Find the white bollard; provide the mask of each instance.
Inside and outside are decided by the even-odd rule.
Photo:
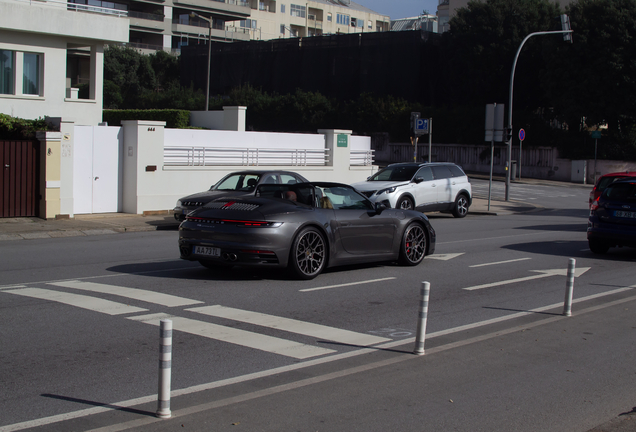
[[[424,347],[425,341],[427,320],[430,286],[430,282],[422,282],[420,306],[419,311],[414,353],[418,355],[424,355],[425,351]]]
[[[162,319],[160,322],[160,336],[161,340],[160,347],[158,395],[158,408],[156,414],[157,417],[166,419],[171,417],[170,402],[171,380],[172,345],[172,321],[168,319]]]
[[[572,306],[573,294],[573,289],[575,268],[575,264],[576,260],[570,257],[567,274],[566,291],[565,295],[563,315],[568,316],[572,316],[571,310]]]

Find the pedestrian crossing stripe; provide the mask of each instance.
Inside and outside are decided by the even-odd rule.
[[[334,353],[335,350],[297,342],[253,332],[193,319],[186,318],[167,313],[156,313],[127,317],[131,320],[159,326],[161,319],[172,318],[174,330],[298,359],[304,359]],[[287,318],[217,305],[185,309],[189,312],[246,323],[315,338],[320,342],[325,341],[357,346],[369,346],[393,340],[385,338]],[[110,315],[137,314],[150,311],[143,308],[87,295],[52,290],[21,285],[5,288],[1,292],[64,304]],[[189,305],[204,303],[199,301],[139,289],[76,281],[67,281],[46,284],[60,287],[115,295],[165,306]]]
[[[37,288],[27,288],[29,287],[12,290],[3,290],[3,292],[39,299],[61,303],[77,307],[111,315],[117,315],[142,312],[148,310],[141,308],[132,306],[90,296],[76,294]]]
[[[50,283],[47,285],[51,285],[106,294],[110,294],[155,304],[171,307],[186,306],[203,303],[202,301],[194,300],[153,291],[97,283],[80,281],[69,281]]]
[[[174,331],[180,331],[224,342],[299,359],[305,359],[337,352],[333,350],[300,343],[234,328],[167,314],[160,313],[133,317],[128,317],[128,319],[153,325],[158,327],[162,319],[172,319]]]
[[[340,343],[361,346],[368,346],[390,341],[391,339],[349,331],[327,326],[281,317],[255,312],[232,308],[218,305],[187,309],[187,311],[196,312],[202,314],[246,323],[309,336],[324,340],[332,341]]]

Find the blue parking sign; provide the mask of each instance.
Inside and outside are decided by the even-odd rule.
[[[426,119],[418,118],[415,123],[415,133],[418,134],[428,134],[428,130],[429,128],[428,123],[428,119]]]

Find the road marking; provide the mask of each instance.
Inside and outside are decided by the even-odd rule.
[[[552,269],[550,270],[531,270],[531,271],[541,273],[538,275],[530,276],[519,278],[496,282],[485,284],[464,288],[462,289],[469,291],[493,287],[515,283],[531,280],[543,278],[553,276],[567,276],[567,269]],[[591,268],[589,267],[575,269],[574,277],[578,277]]]
[[[256,333],[196,320],[165,314],[160,313],[133,317],[128,317],[128,319],[153,325],[160,326],[160,319],[171,319],[173,323],[173,330],[180,331],[208,338],[255,349],[298,359],[304,359],[337,352],[333,350],[286,340]]]
[[[431,259],[447,261],[451,259],[455,258],[464,254],[465,253],[451,253],[449,254],[437,254],[431,255],[426,257],[426,259]]]
[[[332,327],[292,319],[232,308],[219,305],[213,305],[188,309],[186,310],[211,316],[228,319],[304,335],[345,344],[368,346],[390,341],[391,339],[349,331]]]
[[[171,397],[176,397],[224,387],[302,369],[309,367],[355,357],[373,352],[379,349],[389,349],[415,342],[415,337],[407,339],[394,341],[372,348],[366,348],[275,368],[180,389],[171,390]],[[158,395],[154,394],[124,401],[116,402],[103,406],[88,408],[68,413],[60,414],[0,427],[0,432],[12,432],[82,418],[115,410],[120,410],[148,403],[156,402]],[[506,316],[432,333],[427,335],[428,339],[509,320],[539,312],[562,307],[562,303],[554,304]],[[635,289],[636,285],[625,287],[572,300],[574,304]],[[578,315],[598,310],[636,300],[633,296],[578,311]],[[101,429],[107,431],[118,431],[127,430],[133,427],[142,426],[139,419],[129,422],[112,425]],[[457,347],[457,342],[432,348],[427,350],[427,356]],[[191,414],[196,412],[196,406],[173,412],[173,416]],[[550,323],[557,319],[572,319],[571,317],[555,316],[539,322]],[[482,335],[464,342],[484,340]],[[415,359],[419,357],[409,354],[401,358]],[[150,417],[146,417],[146,422],[155,421],[163,421]],[[508,332],[512,331],[519,331],[519,327],[513,327],[504,331]],[[502,330],[490,334],[496,336],[502,335]],[[541,324],[536,323],[532,326]]]
[[[495,240],[515,238],[522,237],[532,236],[536,237],[542,234],[551,236],[552,238],[555,234],[551,232],[532,232],[534,233],[520,234],[516,234],[504,236],[490,237],[460,240],[444,242],[436,242],[436,246],[450,244],[458,243],[473,242],[477,241],[482,242],[485,240]]]
[[[16,285],[11,285],[0,287],[0,291],[3,290],[15,289],[22,288],[26,288],[26,285],[18,284]]]
[[[52,301],[111,315],[118,315],[132,313],[137,313],[147,311],[147,309],[140,308],[94,297],[56,291],[37,288],[22,288],[14,290],[6,289],[3,292],[44,300]]]
[[[158,269],[159,270],[151,270],[139,272],[133,272],[127,274],[129,275],[144,275],[149,274],[192,269],[199,269],[201,268],[200,264],[187,261],[181,261],[183,265],[179,267]],[[76,280],[90,280],[108,278],[119,277],[123,276],[119,273],[114,273],[110,274],[93,276],[89,276],[81,278],[76,278]],[[62,279],[60,280],[32,281],[27,283],[28,285],[39,284],[48,284],[56,282],[63,282],[69,279]],[[148,264],[162,262],[165,260],[149,260],[141,263]],[[17,285],[4,285],[0,286],[0,290],[14,287]]]
[[[362,281],[333,285],[321,287],[311,288],[299,290],[301,292],[307,292],[321,290],[341,287],[358,285],[363,284],[378,282],[396,279],[396,277],[386,277],[388,278],[383,278],[371,280]]]
[[[522,258],[510,260],[481,264],[469,266],[471,268],[481,267],[486,266],[494,265],[503,264],[521,261],[528,260],[532,259],[528,257],[529,258]]]
[[[49,285],[57,286],[100,293],[109,294],[161,305],[169,307],[185,306],[204,303],[202,301],[194,300],[157,292],[133,288],[129,288],[112,285],[74,280],[70,281],[51,283]]]

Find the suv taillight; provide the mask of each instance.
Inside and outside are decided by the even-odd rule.
[[[590,211],[591,213],[598,209],[599,207],[599,200],[598,198],[593,202],[592,203],[590,207]]]

